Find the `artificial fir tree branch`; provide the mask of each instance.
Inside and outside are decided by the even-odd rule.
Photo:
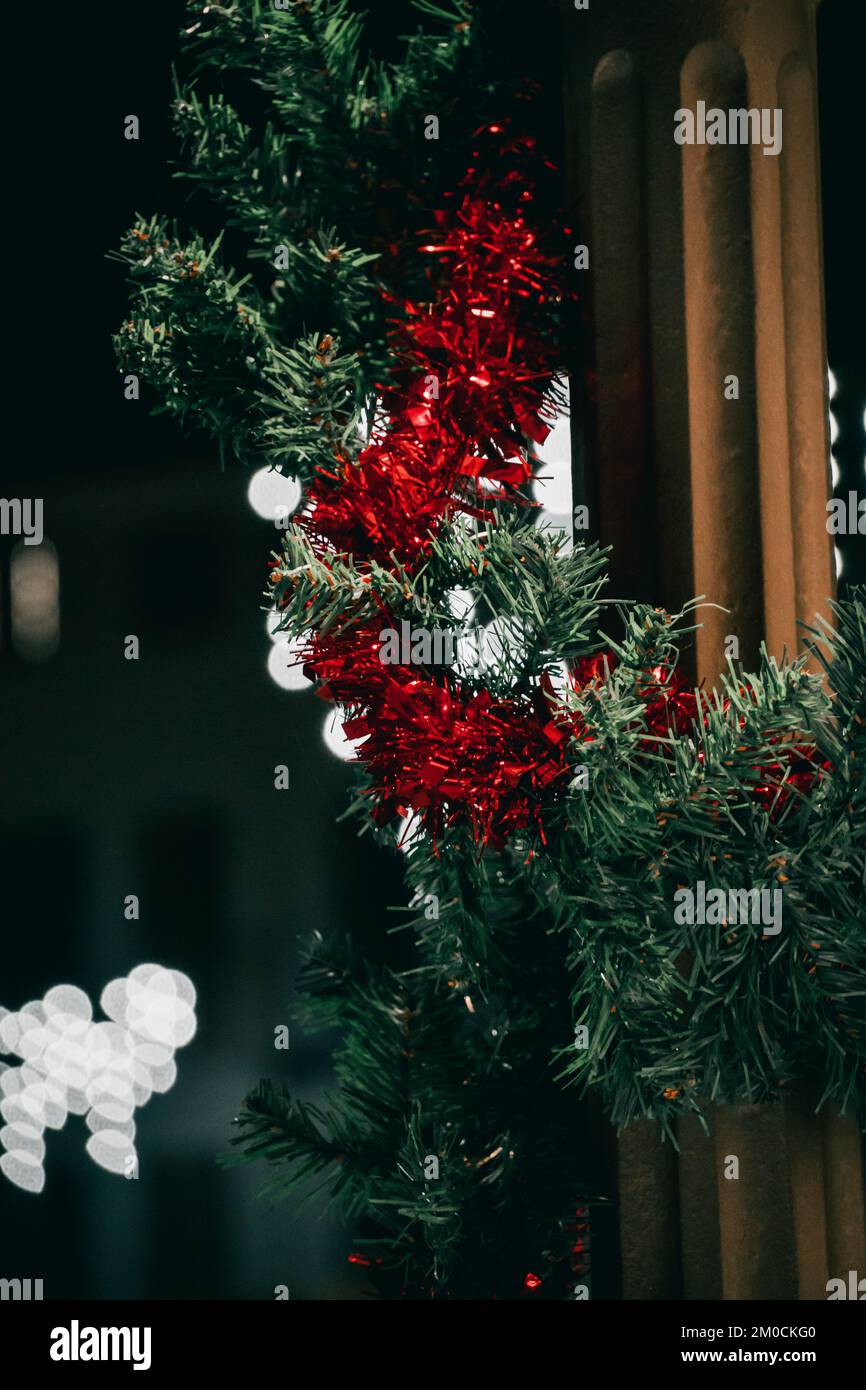
[[[299,981],[306,1000],[305,1021],[340,1024],[342,1040],[334,1059],[340,1095],[327,1110],[296,1104],[282,1087],[262,1086],[249,1098],[238,1117],[240,1157],[269,1159],[276,1167],[264,1190],[272,1197],[287,1194],[309,1175],[331,1172],[334,1187],[350,1214],[365,1212],[375,1220],[359,1246],[398,1272],[410,1294],[425,1288],[476,1297],[473,1246],[507,1241],[512,1230],[524,1244],[528,1197],[540,1176],[545,1197],[532,1196],[537,1233],[554,1231],[572,1203],[585,1198],[573,1180],[567,1101],[555,1088],[545,1052],[536,1044],[555,1027],[555,1014],[536,988],[548,967],[540,961],[528,971],[514,954],[497,999],[469,992],[465,981],[443,990],[430,970],[409,968],[402,978],[364,964],[348,941],[315,936]],[[502,888],[518,921],[520,885],[516,881]],[[544,1132],[528,1116],[539,1103],[546,1116]],[[438,1178],[423,1177],[430,1157],[439,1161]],[[499,1129],[507,1095],[511,1131]],[[551,938],[541,954],[560,949]]]
[[[256,446],[255,433],[250,424],[250,397],[263,390],[269,370],[276,368],[275,346],[264,319],[258,296],[247,278],[224,272],[217,263],[220,237],[209,247],[199,237],[182,244],[163,221],[139,219],[115,256],[131,268],[131,314],[114,340],[121,369],[140,375],[161,394],[163,408],[182,422],[207,428],[221,445],[246,458]]]
[[[848,836],[842,836],[831,808],[833,777],[807,793],[797,789],[778,763],[780,740],[806,748],[830,720],[830,705],[821,685],[800,661],[780,666],[764,653],[761,670],[753,676],[729,674],[717,695],[703,697],[690,741],[673,743],[654,777],[650,765],[633,764],[658,823],[633,803],[613,824],[635,835],[629,862],[586,866],[610,820],[592,798],[581,800],[582,816],[569,816],[570,832],[579,831],[580,874],[563,867],[555,886],[562,916],[576,936],[574,1014],[590,1026],[590,1047],[571,1056],[566,1073],[602,1090],[618,1124],[648,1114],[669,1126],[672,1115],[703,1100],[767,1100],[799,1075],[826,1076],[827,1094],[843,1106],[862,1105],[866,1000],[862,921]],[[715,887],[783,887],[786,930],[778,941],[756,939],[750,927],[677,926],[673,919],[673,889],[702,878]],[[842,631],[862,631],[862,598],[836,607]],[[776,761],[778,781],[756,797],[757,782]],[[611,893],[589,922],[581,920],[607,882]],[[589,786],[610,796],[611,782],[595,776]],[[667,1020],[657,990],[666,976]],[[585,761],[592,765],[597,743],[584,746]],[[689,968],[672,976],[671,963],[685,960]]]

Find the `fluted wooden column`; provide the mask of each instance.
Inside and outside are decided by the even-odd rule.
[[[682,148],[682,170],[686,351],[692,509],[692,553],[695,590],[723,608],[704,608],[698,638],[698,671],[714,678],[722,664],[727,633],[738,636],[741,657],[751,665],[757,658],[764,625],[759,457],[757,412],[756,301],[750,193],[750,147],[743,145],[693,145]],[[716,40],[693,45],[682,66],[680,81],[681,106],[694,111],[702,99],[710,109],[748,108],[748,82],[744,61],[729,44]]]
[[[694,674],[713,683],[724,666],[725,637],[737,635],[742,659],[752,661],[762,638],[777,657],[804,647],[798,620],[811,623],[835,591],[831,543],[825,524],[830,485],[816,97],[815,0],[666,0],[664,7],[631,0],[576,10],[571,0],[561,0],[570,211],[590,254],[590,268],[581,283],[592,326],[587,360],[574,366],[576,500],[589,503],[592,530],[614,548],[611,589],[621,596],[649,598],[673,610],[698,593],[729,611],[705,610],[694,656]],[[624,1296],[634,1298],[820,1298],[830,1277],[866,1267],[861,1137],[853,1124],[826,1110],[815,1116],[816,1096],[802,1086],[777,1107],[708,1107],[708,1138],[693,1119],[679,1122],[679,1155],[663,1147],[654,1127],[642,1123],[621,1137],[618,1163]],[[674,112],[701,99],[709,106],[782,109],[782,152],[765,156],[760,146],[676,145]],[[740,1178],[724,1178],[726,1156],[740,1158]],[[725,378],[738,380],[737,398],[725,399]]]

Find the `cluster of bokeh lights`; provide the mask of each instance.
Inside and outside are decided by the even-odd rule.
[[[68,1115],[82,1115],[90,1134],[85,1146],[90,1157],[107,1171],[127,1177],[137,1177],[135,1110],[146,1104],[152,1094],[168,1092],[176,1078],[175,1050],[188,1044],[196,1032],[196,991],[190,979],[182,972],[144,963],[106,986],[99,1001],[107,1020],[95,1022],[90,997],[79,987],[62,983],[15,1013],[0,1007],[0,1053],[21,1058],[19,1065],[0,1064],[0,1149],[0,1169],[9,1181],[28,1192],[40,1193],[44,1186],[45,1130],[63,1128]]]

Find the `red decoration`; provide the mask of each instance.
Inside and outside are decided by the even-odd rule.
[[[526,217],[539,167],[531,140],[510,138],[502,125],[491,125],[477,135],[492,144],[486,174],[470,168],[462,184],[467,190],[455,211],[436,213],[436,226],[419,249],[439,263],[428,303],[391,302],[394,367],[381,388],[381,418],[356,464],[337,449],[335,471],[317,475],[298,523],[326,566],[335,553],[350,557],[364,579],[372,558],[382,565],[412,571],[422,563],[439,528],[458,512],[489,520],[493,501],[530,506],[520,489],[532,476],[525,439],[541,444],[549,431],[545,400],[559,361],[550,322],[553,306],[563,299],[562,256],[542,245]],[[381,822],[411,810],[420,813],[434,836],[443,825],[465,817],[479,841],[500,845],[516,830],[534,825],[544,839],[543,808],[566,786],[573,757],[568,744],[593,735],[563,711],[545,680],[534,694],[505,699],[463,688],[458,678],[381,662],[378,632],[394,621],[384,607],[381,620],[312,633],[304,656],[307,674],[322,681],[319,694],[344,706],[346,736],[359,740],[358,757],[371,773],[375,818]],[[699,711],[695,695],[668,667],[635,674],[648,742],[688,730]],[[791,786],[805,786],[815,770],[807,749],[786,749],[755,791],[771,805],[786,765]],[[578,662],[571,676],[576,688],[604,678],[617,660],[610,654]],[[506,163],[503,175],[489,173],[500,158]]]
[[[358,560],[373,556],[386,563],[392,557],[412,566],[422,559],[439,525],[457,510],[487,517],[492,500],[516,500],[514,489],[528,482],[532,473],[523,438],[543,443],[551,427],[543,417],[545,393],[559,364],[554,337],[544,331],[552,304],[562,299],[561,257],[541,248],[522,212],[503,209],[518,171],[511,168],[498,186],[479,196],[477,175],[455,214],[437,213],[437,239],[419,248],[448,267],[429,303],[404,302],[394,306],[400,314],[391,331],[395,362],[389,381],[381,384],[381,408],[388,421],[355,464],[344,460],[336,474],[320,475],[310,492],[314,508],[304,523],[316,541]],[[507,147],[515,160],[532,153],[532,141],[510,141]]]

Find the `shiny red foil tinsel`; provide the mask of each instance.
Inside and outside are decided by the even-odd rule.
[[[389,301],[394,367],[380,387],[380,410],[370,443],[355,463],[336,450],[334,470],[316,476],[299,522],[321,560],[348,555],[361,573],[371,561],[411,572],[424,561],[436,532],[460,511],[489,520],[493,501],[529,505],[521,490],[533,472],[526,440],[542,444],[550,430],[549,388],[561,364],[552,323],[567,292],[562,280],[563,254],[546,246],[528,219],[537,190],[533,170],[549,169],[528,137],[511,137],[503,123],[477,132],[478,142],[497,146],[487,173],[480,147],[453,209],[437,214],[418,251],[431,259],[429,302]],[[344,707],[346,736],[358,742],[357,757],[371,775],[375,818],[382,823],[399,814],[418,813],[434,836],[445,825],[466,818],[479,842],[501,846],[515,830],[534,826],[544,839],[543,809],[566,783],[575,760],[573,740],[585,737],[575,719],[566,718],[544,679],[534,694],[506,699],[463,687],[453,673],[432,675],[417,667],[384,664],[379,656],[381,620],[310,635],[304,656],[306,673],[321,682],[319,693]],[[672,671],[658,669],[640,689],[648,740],[687,730],[697,713],[696,699]],[[603,677],[605,657],[579,663],[570,676],[576,686]]]

